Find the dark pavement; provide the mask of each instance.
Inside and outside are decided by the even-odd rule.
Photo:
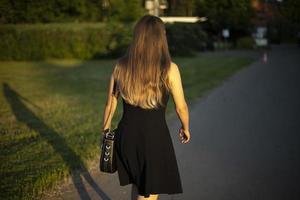
[[[172,195],[160,195],[160,200],[262,200],[300,200],[300,194],[300,52],[296,45],[273,45],[271,50],[268,54],[268,63],[262,63],[262,52],[254,53],[234,51],[220,53],[224,56],[234,54],[258,56],[258,61],[240,71],[228,79],[220,86],[190,105],[190,117],[191,139],[190,143],[185,145],[179,143],[177,131],[180,126],[179,120],[175,116],[167,120],[172,136],[183,185],[184,194]],[[112,200],[130,199],[130,185],[125,187],[119,186],[119,181],[116,173],[112,175],[100,173],[97,168],[90,173],[101,189]],[[44,199],[81,199],[72,182],[61,187],[52,197],[47,197]],[[85,181],[86,189],[90,195],[90,199],[102,199],[99,194]]]

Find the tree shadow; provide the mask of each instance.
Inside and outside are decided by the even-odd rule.
[[[27,99],[23,97],[19,94],[13,89],[5,82],[3,84],[3,93],[6,99],[10,106],[13,113],[18,121],[26,124],[30,128],[34,130],[39,133],[42,138],[46,139],[48,143],[52,146],[54,150],[60,154],[67,166],[72,178],[74,184],[81,199],[84,200],[89,200],[91,199],[83,183],[82,175],[85,179],[103,200],[111,200],[108,196],[97,184],[91,176],[80,157],[68,146],[64,138],[60,136],[57,132],[50,127],[44,122],[33,112],[24,104],[22,100],[26,101],[35,107],[39,108]]]

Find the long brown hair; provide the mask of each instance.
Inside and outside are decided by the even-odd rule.
[[[129,103],[147,109],[156,108],[160,105],[165,106],[162,100],[164,89],[169,90],[169,85],[167,75],[167,73],[170,67],[171,61],[166,35],[165,28],[163,21],[158,17],[150,15],[145,15],[137,22],[134,28],[133,40],[129,46],[125,55],[119,59],[114,72],[114,76],[118,84],[119,91],[124,99]]]

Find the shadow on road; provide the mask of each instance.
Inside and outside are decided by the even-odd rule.
[[[19,122],[23,122],[30,128],[34,130],[40,134],[40,136],[47,140],[48,143],[52,146],[54,150],[60,154],[67,166],[72,178],[74,184],[81,199],[84,200],[89,200],[91,199],[83,183],[82,175],[85,179],[103,200],[111,200],[108,196],[97,184],[91,176],[80,157],[68,146],[64,138],[62,137],[54,130],[46,124],[33,112],[24,104],[22,100],[26,101],[33,105],[29,100],[23,97],[14,90],[6,83],[4,81],[3,86],[3,92],[6,99],[10,106],[12,111]]]

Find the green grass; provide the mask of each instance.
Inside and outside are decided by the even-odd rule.
[[[71,175],[74,181],[78,179],[76,171],[84,172],[99,155],[99,135],[101,127],[102,115],[106,98],[108,82],[115,60],[88,61],[68,60],[50,60],[39,62],[0,62],[0,79],[2,90],[0,97],[0,186],[0,199],[32,199],[41,195],[45,191]],[[175,58],[174,60],[180,67],[186,98],[188,102],[200,97],[211,89],[220,84],[228,77],[237,71],[254,61],[250,58],[232,57],[212,57],[200,56],[193,58]],[[122,114],[122,104],[119,98],[118,107],[111,126],[115,127]],[[174,105],[170,98],[166,115],[174,114]]]

